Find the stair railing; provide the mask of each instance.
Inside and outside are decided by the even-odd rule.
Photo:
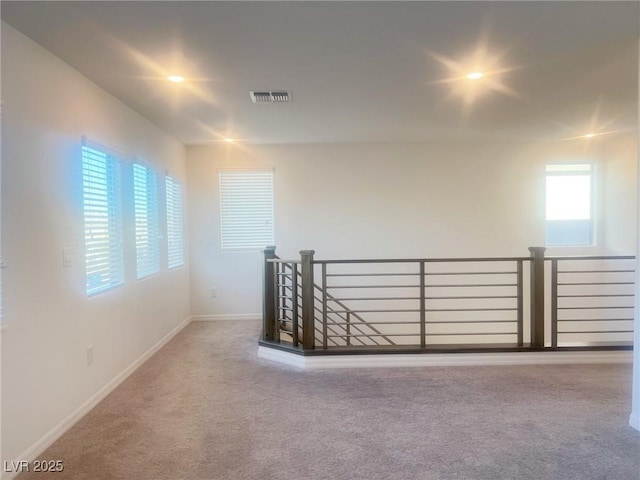
[[[304,317],[304,285],[310,285],[304,279],[301,266],[305,260],[284,260],[275,255],[275,247],[269,247],[265,252],[265,277],[264,328],[263,339],[270,341],[280,341],[282,332],[290,335],[293,348],[302,343],[304,349],[304,338],[305,324],[299,320]],[[325,311],[316,305],[323,303],[322,288],[314,282],[310,284],[313,288],[313,328],[307,321],[306,330],[314,332],[314,342],[307,338],[313,349],[317,343],[327,348],[329,342],[336,346],[341,346],[334,338],[342,338],[348,347],[353,343],[366,347],[366,342],[357,337],[351,338],[351,330],[363,336],[378,335],[390,345],[395,344],[372,325],[365,327],[370,331],[365,331],[361,325],[367,325],[365,320],[343,303],[328,295],[326,296],[344,310],[344,314],[330,307]],[[346,322],[344,328],[340,324],[324,326],[321,316],[327,313],[336,316]],[[377,345],[384,345],[373,337],[371,342]],[[309,260],[314,261],[312,252]]]
[[[530,247],[530,257],[491,258],[338,260],[314,260],[314,250],[301,251],[299,260],[282,260],[275,253],[275,246],[264,250],[263,342],[288,346],[302,351],[321,350],[390,351],[412,349],[444,351],[438,338],[463,338],[463,344],[453,346],[455,351],[500,349],[533,350],[584,347],[594,340],[602,340],[603,348],[625,348],[631,344],[625,338],[632,334],[634,286],[634,256],[568,257],[544,257],[544,247]],[[332,291],[344,292],[348,289],[380,289],[387,293],[397,287],[406,291],[401,295],[335,295]],[[385,264],[408,265],[402,273],[382,271],[372,273],[373,266]],[[408,279],[418,277],[418,282],[396,282],[387,278],[400,276]],[[513,338],[512,343],[487,344],[494,338]],[[406,300],[416,302],[409,309],[393,304]],[[545,263],[551,266],[551,283],[546,283]],[[391,301],[390,306],[371,308],[377,301]],[[550,318],[545,316],[545,298],[550,298]],[[340,270],[333,267],[359,267],[365,263],[364,270]],[[393,315],[411,314],[412,321],[403,321]],[[490,292],[486,287],[497,287],[516,290]],[[314,271],[320,272],[320,283],[314,282]],[[404,337],[420,338],[417,344],[411,339],[398,343]],[[470,338],[489,338],[473,344]],[[386,283],[372,283],[371,278],[379,278]],[[340,277],[346,277],[351,283],[339,283]],[[375,314],[385,315],[381,319],[369,318]],[[515,325],[515,331],[508,330],[508,324]],[[468,280],[484,276],[486,280]],[[529,269],[528,281],[523,274]],[[452,313],[459,317],[449,320]],[[419,332],[409,329],[419,327]]]

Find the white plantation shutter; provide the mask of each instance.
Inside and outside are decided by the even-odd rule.
[[[168,268],[181,267],[184,263],[184,236],[183,232],[184,228],[183,210],[182,185],[178,180],[170,176],[166,176],[166,200],[167,224]]]
[[[274,243],[273,186],[273,170],[251,171],[220,171],[219,173],[220,210],[221,220],[221,241],[223,250],[251,249],[260,249]]]
[[[159,236],[158,201],[157,175],[155,171],[140,164],[133,164],[134,201],[135,223],[137,277],[139,279],[159,272],[160,266]]]
[[[120,162],[114,155],[83,144],[82,149],[83,194],[86,277],[86,290],[88,295],[93,295],[124,283],[122,241],[122,212],[120,196]]]

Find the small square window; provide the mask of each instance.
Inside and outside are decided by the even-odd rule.
[[[592,175],[593,168],[591,164],[549,164],[546,168],[546,244],[550,246],[576,246],[589,245],[593,244]]]

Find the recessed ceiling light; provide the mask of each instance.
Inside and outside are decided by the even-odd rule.
[[[591,138],[595,136],[597,134],[591,133],[587,133],[589,134],[585,134],[584,137],[587,138]]]
[[[167,77],[168,80],[174,83],[180,83],[184,81],[184,77],[179,75],[171,75]]]
[[[473,72],[466,75],[466,78],[473,80],[479,79],[483,77],[485,75],[481,72]]]
[[[227,143],[233,143],[234,139],[232,138],[224,138],[224,141]]]

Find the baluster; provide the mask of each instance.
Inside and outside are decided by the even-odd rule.
[[[523,261],[518,259],[517,264],[517,347],[523,347],[523,322],[524,318],[523,311]]]
[[[268,261],[276,258],[275,252],[276,246],[270,246],[264,249],[263,288],[263,339],[267,341],[275,341],[276,321],[276,309],[277,305],[276,300],[276,288],[274,283],[275,279],[274,272],[275,274],[274,263]]]
[[[425,263],[423,260],[420,264],[420,296],[419,294],[420,302],[420,346],[422,349],[426,348],[426,307],[425,290],[426,286],[425,277]]]
[[[551,330],[552,328],[551,337],[552,347],[557,349],[558,325],[558,259],[552,259],[551,264],[551,313]]]
[[[529,247],[531,254],[531,297],[530,301],[531,307],[531,348],[544,348],[544,325],[545,305],[544,292],[545,288],[544,269],[544,257],[545,247]]]
[[[314,287],[313,256],[316,251],[310,250],[305,250],[300,252],[301,256],[302,294],[302,314],[303,336],[303,349],[315,349],[315,329],[314,325],[315,321],[314,302]],[[323,337],[323,343],[326,341]]]

